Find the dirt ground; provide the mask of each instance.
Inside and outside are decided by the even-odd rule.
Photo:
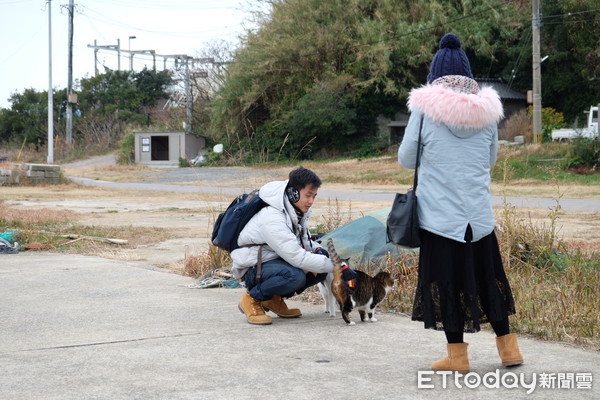
[[[23,210],[68,210],[73,212],[77,224],[100,227],[111,227],[156,228],[157,234],[146,243],[100,246],[95,255],[111,258],[143,261],[180,272],[186,255],[205,254],[209,246],[208,240],[216,215],[229,204],[232,196],[223,194],[154,192],[68,185],[29,187],[0,187],[0,205]],[[598,212],[569,212],[559,211],[557,223],[559,237],[575,246],[587,251],[600,251],[600,217]],[[311,226],[328,224],[334,215],[336,219],[347,222],[373,210],[388,207],[388,203],[349,202],[343,200],[334,205],[324,200],[316,201]],[[70,166],[65,169],[67,175],[122,181],[139,179],[148,180],[153,171],[146,168],[120,168],[109,165],[92,166],[88,164]],[[533,197],[552,197],[557,188],[537,184],[531,185],[521,183],[512,187],[493,188],[494,194],[499,195],[501,190],[512,195],[523,195]],[[550,226],[549,209],[513,209],[515,215],[527,223],[540,227]],[[569,187],[569,197],[597,198],[598,187]],[[344,183],[327,183],[327,190],[364,190],[366,185],[356,185]],[[393,185],[379,183],[368,185],[375,189],[397,189]],[[504,210],[498,207],[496,215],[501,216]],[[267,176],[279,173],[271,171]]]

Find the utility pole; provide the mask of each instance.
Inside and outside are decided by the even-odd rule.
[[[51,0],[48,0],[47,4],[48,6],[48,38],[49,42],[48,47],[49,76],[48,97],[48,153],[47,160],[48,164],[52,164],[54,161],[53,132],[53,99],[52,76],[52,40],[51,17]]]
[[[72,85],[73,78],[72,74],[73,64],[73,26],[74,4],[74,0],[69,0],[68,11],[69,20],[68,23],[68,71],[67,94],[66,126],[66,142],[68,150],[71,151],[72,141],[72,126],[73,108],[72,104],[76,102],[75,97],[73,94]]]
[[[154,56],[162,57],[164,61],[164,69],[166,69],[166,63],[167,59],[174,59],[176,66],[181,59],[185,64],[184,66],[185,70],[185,83],[184,81],[185,89],[185,95],[186,117],[185,129],[186,133],[192,133],[193,109],[193,89],[191,83],[191,78],[201,77],[205,77],[207,76],[206,72],[199,72],[192,74],[190,71],[190,63],[192,63],[192,69],[196,63],[205,64],[210,63],[214,64],[215,62],[214,58],[196,58],[186,55],[179,54],[169,55],[159,55]]]
[[[187,55],[181,54],[164,55],[158,54],[153,50],[131,50],[131,39],[135,39],[135,36],[129,36],[128,50],[121,50],[119,40],[116,46],[110,45],[102,46],[96,45],[96,40],[93,45],[87,45],[88,48],[94,48],[95,60],[97,59],[97,53],[98,49],[116,50],[120,55],[120,52],[129,53],[130,61],[130,70],[133,70],[133,56],[136,54],[150,54],[153,58],[153,68],[156,72],[156,57],[162,57],[164,65],[163,69],[166,69],[167,59],[175,59],[176,69],[178,69],[177,65],[180,61],[184,62],[185,74],[185,96],[186,114],[185,131],[190,134],[192,130],[193,90],[191,83],[191,79],[201,77],[207,77],[206,71],[201,71],[193,73],[189,70],[194,67],[196,63],[203,64],[215,64],[214,58],[195,58]],[[98,73],[96,67],[96,74]]]
[[[98,63],[97,54],[99,49],[101,49],[116,50],[120,55],[120,42],[118,38],[117,40],[117,45],[97,45],[97,41],[95,39],[94,41],[94,45],[87,45],[88,48],[93,48],[94,50],[94,63],[95,75],[96,77],[99,73],[97,65]],[[119,60],[118,65],[119,71],[120,69],[120,57]]]
[[[193,96],[191,84],[190,79],[190,72],[189,65],[190,57],[185,56],[185,81],[186,103],[186,130],[185,128],[186,133],[192,133],[192,122]]]
[[[190,62],[195,63],[195,62],[204,63],[214,63],[214,58],[205,58],[201,59],[195,58],[185,55],[174,55],[170,56],[164,55],[158,55],[165,58],[175,58],[175,60],[182,59],[185,61],[185,87],[186,109],[186,124],[185,129],[186,133],[191,133],[192,131],[193,92],[192,90],[191,81],[192,77],[190,71]]]
[[[129,70],[132,71],[133,69],[133,54],[131,51],[131,41],[132,39],[136,39],[136,36],[129,36],[128,41],[128,50],[130,58],[129,66]]]
[[[540,0],[532,0],[532,63],[533,85],[532,98],[533,96],[533,140],[535,144],[541,142],[542,126],[541,78],[540,44],[540,29],[541,25],[540,14]]]

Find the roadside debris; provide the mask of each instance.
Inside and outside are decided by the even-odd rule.
[[[60,234],[56,236],[62,237],[68,239],[73,239],[70,243],[83,239],[90,240],[94,240],[103,241],[115,244],[120,244],[118,245],[127,244],[129,240],[122,239],[108,238],[102,237],[88,236],[76,234]]]
[[[12,245],[9,240],[10,240],[13,238],[12,231],[7,231],[11,233],[9,234],[6,233],[8,232],[4,232],[1,236],[0,234],[0,254],[14,254],[18,253],[19,243],[15,241]],[[6,237],[10,238],[8,240],[4,238]]]
[[[202,289],[220,287],[231,289],[243,287],[243,283],[234,278],[230,271],[225,269],[217,269],[212,272],[205,275],[199,278],[197,283],[186,285],[186,287],[193,289]]]

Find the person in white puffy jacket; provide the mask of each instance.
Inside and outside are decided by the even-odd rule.
[[[321,181],[313,171],[302,167],[290,171],[288,180],[270,182],[259,188],[259,197],[268,204],[254,215],[240,233],[238,240],[239,247],[230,253],[233,263],[232,274],[238,279],[243,280],[247,289],[238,306],[250,324],[263,325],[271,324],[272,320],[264,311],[271,311],[283,318],[294,318],[302,316],[300,309],[289,309],[283,299],[302,292],[307,288],[324,280],[329,272],[333,272],[333,265],[328,257],[328,253],[316,242],[312,240],[307,224]],[[259,256],[259,249],[262,261],[260,277],[257,280],[257,267]]]
[[[509,316],[515,313],[514,298],[504,270],[498,243],[494,231],[495,223],[490,190],[490,171],[497,158],[498,142],[497,124],[503,115],[503,108],[497,92],[491,87],[480,88],[472,75],[469,61],[456,34],[445,34],[440,41],[438,50],[432,61],[427,85],[410,91],[408,106],[411,113],[404,137],[398,152],[398,162],[408,168],[415,168],[416,154],[421,151],[417,191],[421,239],[418,281],[413,304],[412,319],[424,322],[424,328],[444,330],[446,336],[448,356],[433,363],[431,369],[464,372],[470,368],[467,350],[468,343],[463,342],[463,332],[478,332],[482,323],[489,322],[496,334],[497,349],[504,366],[515,366],[524,362],[515,335],[510,333]],[[417,146],[421,133],[421,147]]]

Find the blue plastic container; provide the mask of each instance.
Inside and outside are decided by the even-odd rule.
[[[0,232],[0,238],[10,242],[14,241],[15,233],[15,232],[11,230],[8,230],[4,232]]]

